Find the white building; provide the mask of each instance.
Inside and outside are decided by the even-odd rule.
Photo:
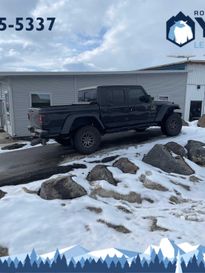
[[[148,68],[143,70],[131,71],[95,72],[0,72],[0,126],[12,136],[20,137],[29,135],[27,128],[28,124],[27,113],[29,107],[37,107],[53,105],[62,105],[76,103],[78,98],[77,93],[80,88],[97,85],[131,84],[142,85],[149,94],[155,97],[156,100],[167,100],[172,101],[180,105],[184,120],[191,120],[199,118],[205,111],[205,61],[189,61],[183,62],[175,63]]]

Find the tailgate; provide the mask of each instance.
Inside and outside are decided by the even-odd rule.
[[[28,118],[30,123],[30,127],[37,128],[39,128],[40,129],[42,125],[42,118],[40,114],[40,109],[38,108],[30,108],[28,112]]]

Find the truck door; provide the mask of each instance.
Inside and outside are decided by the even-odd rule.
[[[149,101],[143,100],[143,98],[148,97],[148,96],[141,86],[130,86],[128,87],[126,87],[126,92],[127,102],[129,106],[129,125],[133,126],[136,125],[144,123],[147,123],[149,118],[149,114],[151,110],[151,102]]]
[[[127,122],[129,118],[129,109],[127,104],[126,106],[124,87],[122,86],[111,86],[107,87],[101,87],[99,92],[100,96],[100,108],[101,118],[105,127],[109,129],[110,128],[125,127],[127,126]]]

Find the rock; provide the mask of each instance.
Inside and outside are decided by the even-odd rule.
[[[20,143],[16,143],[8,145],[7,145],[1,148],[1,150],[12,150],[19,149],[25,146],[26,146],[26,144]]]
[[[182,120],[182,126],[189,126],[189,123],[187,122],[183,119]]]
[[[106,157],[101,160],[102,163],[107,163],[113,161],[120,156],[118,155],[114,156],[112,156]]]
[[[205,128],[205,115],[202,115],[199,119],[197,123],[197,126],[200,127]]]
[[[187,149],[188,153],[188,159],[199,165],[204,166],[205,166],[205,143],[198,141],[193,140],[189,140],[185,147]]]
[[[157,224],[157,218],[153,217],[152,218],[152,223],[150,229],[151,232],[158,231],[166,232],[170,230],[169,229],[162,227]]]
[[[186,157],[186,151],[184,147],[179,144],[175,142],[168,142],[165,146],[168,150],[176,154],[177,155],[179,155],[183,157]]]
[[[136,174],[136,173],[139,169],[139,167],[138,167],[127,158],[120,158],[120,159],[115,162],[114,161],[113,167],[117,167],[118,168],[124,173]]]
[[[154,199],[153,201],[152,199],[148,197],[145,197],[142,199],[150,203],[154,203]]]
[[[166,191],[170,191],[167,188],[158,183],[154,182],[149,179],[144,175],[142,174],[139,179],[143,184],[144,186],[145,187],[149,189],[161,191],[165,192]]]
[[[173,180],[170,180],[171,183],[181,187],[186,190],[189,191],[190,191],[190,186],[188,185],[183,184]]]
[[[0,191],[0,199],[2,199],[7,193],[1,190]]]
[[[189,149],[197,147],[198,149],[198,147],[202,147],[205,146],[205,143],[201,142],[202,141],[193,140],[189,140],[185,146],[185,147],[188,151]]]
[[[174,173],[186,175],[190,175],[194,173],[194,172],[189,165],[185,162],[181,156],[174,157],[166,147],[160,144],[156,144],[143,158],[142,161],[155,167],[159,168],[164,171],[170,173]]]
[[[118,182],[118,181],[115,180],[112,173],[108,170],[106,166],[102,165],[96,165],[89,173],[87,177],[87,179],[89,182],[101,180],[104,180],[110,183],[111,184],[116,186]]]
[[[9,256],[9,252],[8,248],[0,246],[0,257]]]
[[[23,191],[30,194],[37,194],[40,192],[37,190],[31,190],[26,187],[22,187]]]
[[[113,161],[118,157],[120,156],[118,155],[114,156],[110,156],[106,157],[101,160],[88,161],[88,163],[97,163],[95,164],[102,163],[107,163]]]
[[[128,193],[130,194],[121,194],[117,192],[110,190],[106,190],[100,187],[99,187],[95,189],[91,192],[91,197],[97,198],[96,197],[97,195],[104,198],[113,198],[113,199],[126,201],[130,203],[136,203],[140,204],[142,203],[142,199],[140,194],[133,192]]]
[[[170,203],[173,204],[179,204],[184,203],[189,201],[186,199],[184,199],[180,196],[176,196],[172,195],[169,199]]]
[[[118,205],[117,208],[125,213],[130,214],[132,214],[132,212],[125,207],[121,205]]]
[[[194,183],[199,183],[197,182],[203,181],[201,179],[196,176],[193,175],[189,177],[189,180]]]
[[[80,197],[86,195],[87,193],[85,189],[74,181],[73,180],[71,176],[67,176],[69,177],[62,177],[50,179],[42,183],[39,194],[41,198],[48,200],[59,199],[71,199]]]
[[[92,212],[94,212],[98,214],[102,213],[103,209],[102,211],[102,208],[95,207],[89,206],[87,207],[86,208],[86,209]]]

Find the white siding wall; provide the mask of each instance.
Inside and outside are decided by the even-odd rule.
[[[27,113],[29,108],[31,107],[30,102],[30,93],[51,93],[51,99],[54,105],[70,104],[74,102],[74,83],[73,76],[58,76],[56,77],[52,76],[46,77],[48,76],[22,76],[20,77],[12,77],[11,82],[13,93],[14,110],[15,134],[17,136],[25,136],[30,134],[27,129],[28,123]]]
[[[205,112],[205,64],[188,64],[187,69],[188,69],[187,88],[186,93],[185,112],[185,119],[188,120],[189,120],[190,105],[191,101],[202,101],[202,114],[204,114]],[[200,85],[200,89],[197,89],[197,85]]]
[[[165,73],[159,74],[161,73],[156,73],[152,74],[138,74],[137,77],[137,84],[142,85],[148,93],[152,95],[157,100],[158,100],[160,96],[168,96],[169,101],[173,102],[180,105],[181,109],[182,115],[184,114],[185,102],[186,89],[187,75],[186,73]]]
[[[188,75],[187,84],[201,85],[205,85],[205,64],[188,64],[188,68],[187,66],[188,71]]]

